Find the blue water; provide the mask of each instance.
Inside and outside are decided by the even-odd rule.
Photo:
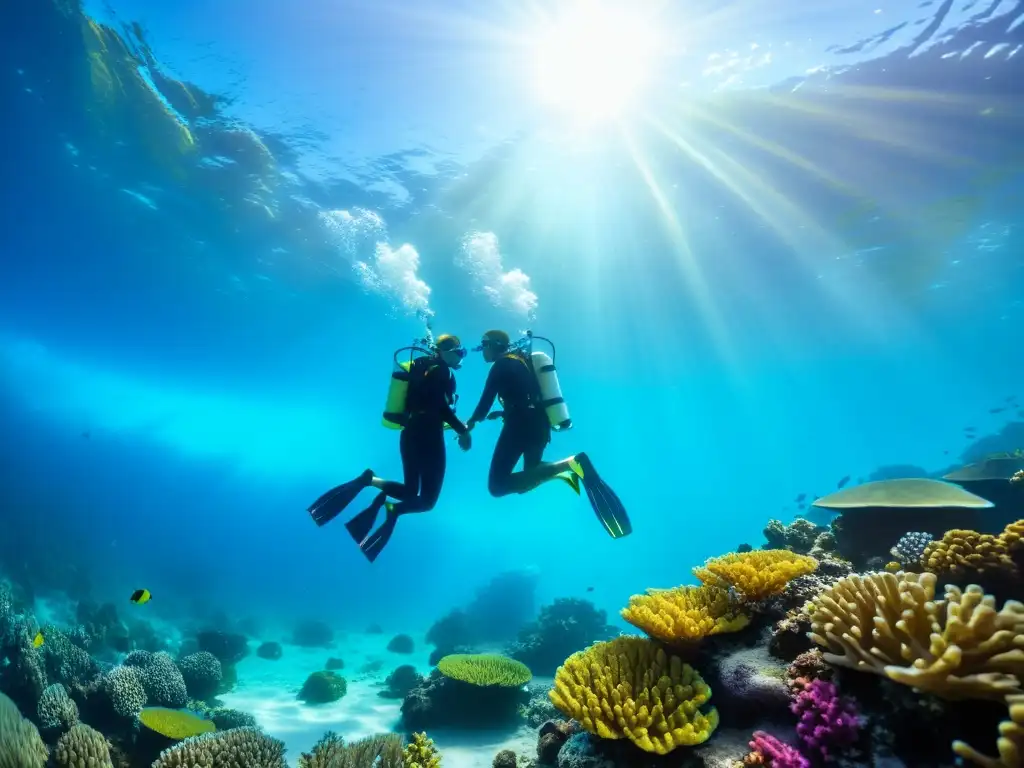
[[[340,627],[424,628],[500,570],[528,567],[541,571],[539,600],[585,595],[614,616],[632,593],[691,581],[690,567],[759,537],[769,517],[792,518],[797,493],[827,494],[842,476],[866,477],[887,464],[913,464],[934,472],[955,464],[969,445],[963,426],[991,436],[1022,416],[1014,408],[989,413],[1023,388],[1024,256],[1021,221],[1023,11],[1016,2],[792,5],[780,10],[754,2],[681,6],[657,22],[673,43],[643,97],[615,120],[582,128],[539,102],[522,65],[524,13],[502,4],[320,2],[75,4],[8,0],[0,45],[0,98],[3,105],[0,228],[0,570],[45,591],[75,588],[111,600],[147,587],[154,617],[253,616],[274,624],[315,616]],[[496,428],[485,423],[467,455],[451,446],[443,499],[432,513],[404,518],[389,548],[370,566],[339,525],[316,529],[304,510],[321,492],[369,467],[390,478],[400,476],[396,434],[379,426],[393,350],[422,335],[428,315],[435,332],[459,333],[469,345],[487,328],[531,329],[556,341],[561,381],[576,427],[548,447],[552,460],[585,448],[628,507],[636,531],[622,541],[608,538],[584,502],[560,485],[497,500],[487,495],[486,474]],[[457,376],[464,419],[482,388],[487,366],[471,356]],[[89,30],[105,24],[105,49]]]

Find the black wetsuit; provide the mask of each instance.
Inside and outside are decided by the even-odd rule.
[[[488,487],[491,494],[497,496],[512,492],[506,486],[507,479],[514,471],[519,459],[523,459],[525,469],[536,467],[542,462],[544,451],[551,438],[550,422],[541,403],[539,384],[531,367],[524,358],[514,355],[506,355],[495,361],[490,371],[480,400],[472,416],[474,422],[484,421],[496,397],[501,402],[504,422],[494,450],[489,473]]]
[[[407,399],[408,420],[401,434],[400,449],[403,465],[404,483],[386,482],[381,489],[389,496],[399,500],[392,510],[396,514],[430,511],[435,506],[442,490],[446,469],[446,450],[443,427],[446,423],[458,434],[465,434],[466,428],[453,411],[455,399],[455,378],[449,366],[435,356],[416,359],[410,370],[410,383]]]

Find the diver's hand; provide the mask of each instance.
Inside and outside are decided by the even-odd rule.
[[[467,432],[463,434],[458,436],[458,443],[460,447],[463,451],[469,451],[472,445],[472,439],[470,434],[467,430]]]

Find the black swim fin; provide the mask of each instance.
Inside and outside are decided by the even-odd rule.
[[[613,538],[622,538],[632,533],[632,526],[623,504],[608,484],[601,479],[586,453],[579,453],[572,459],[570,465],[573,471],[581,480],[589,501],[600,523]]]
[[[345,527],[355,542],[360,545],[369,535],[374,526],[378,514],[386,499],[386,493],[380,492],[369,506],[345,523]]]
[[[315,501],[308,509],[309,514],[318,526],[322,526],[331,521],[351,503],[361,491],[370,486],[373,476],[372,470],[367,469],[360,476],[353,480],[338,486],[328,491]]]
[[[394,531],[399,516],[393,512],[394,507],[386,504],[386,495],[382,492],[368,508],[346,525],[350,533],[359,545],[360,549],[369,562],[374,562],[389,541]],[[369,532],[381,508],[386,508],[387,512],[385,520],[377,530],[372,533]],[[358,520],[360,528],[365,528],[366,533],[357,538],[357,534],[363,532],[350,526]]]

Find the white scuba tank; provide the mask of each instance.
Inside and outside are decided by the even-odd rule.
[[[554,363],[551,357],[541,351],[536,351],[531,354],[531,362],[539,387],[543,406],[553,430],[560,431],[571,429],[572,423],[568,408],[563,397]]]

